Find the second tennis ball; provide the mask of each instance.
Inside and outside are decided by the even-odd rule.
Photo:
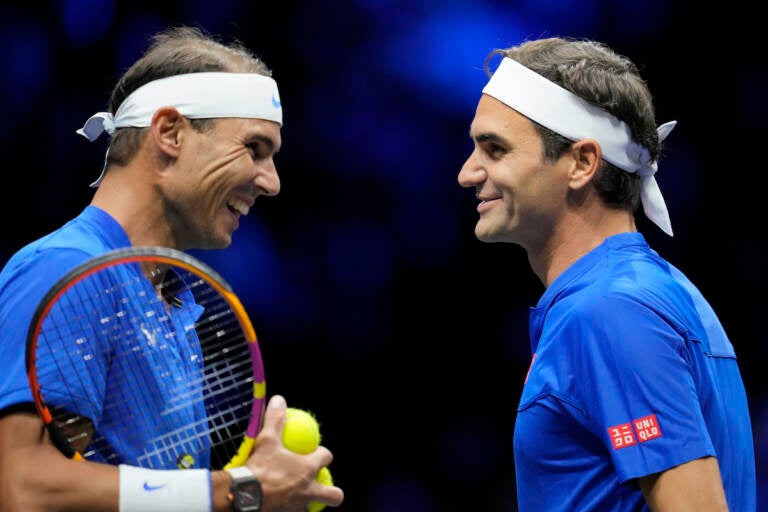
[[[327,467],[322,467],[316,476],[316,481],[324,485],[333,485],[333,480],[330,471]],[[327,505],[314,501],[309,503],[308,508],[308,512],[318,512],[325,508]]]
[[[318,422],[313,414],[307,411],[295,408],[288,408],[286,411],[286,420],[282,440],[285,447],[294,452],[302,454],[307,454],[312,452],[319,446],[321,439]]]

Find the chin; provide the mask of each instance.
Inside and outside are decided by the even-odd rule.
[[[478,224],[475,229],[475,234],[476,238],[480,241],[489,243],[496,242],[498,238],[494,232],[486,229],[482,229]]]
[[[225,240],[221,240],[215,241],[212,245],[211,249],[224,249],[230,246],[232,242],[232,238],[230,237]]]
[[[497,241],[497,239],[493,237],[482,234],[476,234],[476,238],[480,241],[486,243],[493,243]]]
[[[228,247],[231,245],[236,227],[232,230],[230,226],[228,226],[218,230],[214,230],[209,233],[209,239],[208,241],[212,249],[223,249]]]
[[[197,248],[205,250],[211,250],[224,249],[230,246],[232,242],[232,236],[228,236],[224,237],[209,238],[203,241],[197,245]]]

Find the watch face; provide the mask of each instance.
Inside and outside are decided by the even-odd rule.
[[[256,479],[251,480],[241,481],[234,484],[231,490],[233,495],[233,507],[236,512],[256,512],[260,511],[262,502],[262,496],[260,484]]]

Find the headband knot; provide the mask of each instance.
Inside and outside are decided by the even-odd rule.
[[[84,136],[91,142],[95,141],[102,133],[106,132],[111,135],[113,135],[116,129],[113,115],[108,112],[99,112],[89,118],[81,129],[77,130],[76,133]]]
[[[628,126],[605,110],[599,108],[510,58],[505,57],[481,92],[493,97],[532,120],[571,140],[594,138],[600,145],[604,159],[622,170],[641,176],[641,200],[646,216],[669,235],[673,234],[667,208],[654,176],[658,169],[657,162],[652,160],[648,149],[635,141]],[[664,140],[676,124],[675,120],[657,127],[660,142]]]

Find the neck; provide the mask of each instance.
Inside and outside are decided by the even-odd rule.
[[[631,212],[601,208],[600,210],[589,215],[575,215],[560,222],[542,244],[526,248],[530,265],[533,271],[539,278],[546,288],[562,273],[579,259],[604,242],[608,237],[621,233],[637,231]]]
[[[154,184],[141,174],[142,170],[129,167],[123,168],[111,168],[106,174],[102,182],[94,194],[91,204],[109,213],[123,228],[126,232],[133,245],[155,245],[178,248],[162,209],[163,201]]]

